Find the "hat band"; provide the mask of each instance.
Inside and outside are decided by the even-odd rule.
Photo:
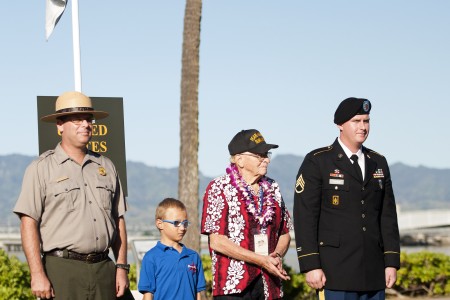
[[[91,107],[75,107],[73,108],[67,108],[56,111],[56,113],[60,113],[73,112],[75,111],[80,112],[91,111],[95,110]]]

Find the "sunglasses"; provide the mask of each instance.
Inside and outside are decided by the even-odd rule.
[[[174,220],[176,221],[168,220],[162,220],[162,222],[170,223],[175,227],[180,227],[182,224],[184,228],[189,228],[187,227],[191,224],[190,223],[188,220],[180,221]]]

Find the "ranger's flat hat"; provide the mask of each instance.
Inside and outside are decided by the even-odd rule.
[[[334,124],[340,125],[346,122],[352,118],[356,115],[360,115],[369,114],[371,109],[371,104],[369,100],[362,98],[351,97],[342,101],[339,105],[335,112],[334,117]]]
[[[67,115],[80,114],[91,114],[96,119],[101,119],[109,116],[109,113],[102,111],[96,111],[92,106],[92,102],[90,98],[80,92],[74,91],[64,93],[57,98],[55,105],[55,113],[42,117],[41,120],[45,122],[55,122],[57,118],[59,118]]]

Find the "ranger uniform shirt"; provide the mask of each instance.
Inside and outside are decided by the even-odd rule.
[[[45,252],[57,249],[67,249],[81,253],[104,252],[111,246],[116,234],[116,219],[124,214],[127,208],[118,174],[111,160],[94,152],[88,151],[81,165],[71,159],[58,143],[56,148],[43,153],[39,158],[32,162],[25,172],[21,192],[14,209],[15,214],[26,215],[37,221],[41,238],[41,250]]]

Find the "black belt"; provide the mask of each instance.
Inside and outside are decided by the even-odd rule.
[[[96,263],[106,260],[108,257],[109,250],[104,251],[106,252],[99,253],[95,253],[83,254],[68,250],[57,250],[59,249],[43,253],[45,255],[75,260],[84,262],[89,264]]]

